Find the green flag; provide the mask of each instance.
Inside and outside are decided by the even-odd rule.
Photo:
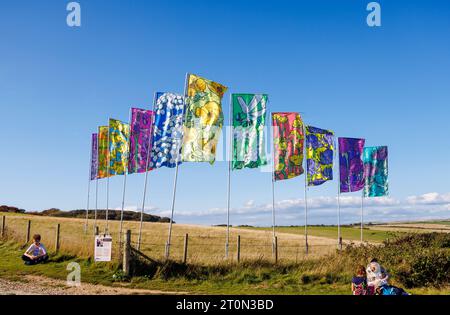
[[[264,132],[266,116],[266,106],[268,98],[267,94],[232,94],[232,107],[233,129],[233,146],[232,169],[253,168],[257,168],[267,164],[265,149],[265,143]]]

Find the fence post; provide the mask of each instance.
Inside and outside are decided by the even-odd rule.
[[[27,245],[30,241],[31,224],[31,220],[28,220],[27,231],[26,239],[26,243]]]
[[[239,234],[237,237],[237,261],[239,264],[240,260],[240,244],[241,238]]]
[[[57,224],[56,230],[55,245],[55,252],[58,253],[60,248],[60,224]]]
[[[277,236],[275,236],[274,241],[274,249],[275,259],[275,263],[279,262],[278,261],[278,241]]]
[[[342,244],[343,246],[342,241],[342,237],[340,237],[339,240],[339,251],[342,251]]]
[[[183,262],[185,265],[187,261],[188,247],[188,233],[185,234],[184,243],[184,249]]]
[[[95,226],[95,236],[99,235],[99,227],[97,226]]]
[[[4,237],[5,235],[6,218],[7,217],[3,215],[2,218],[2,224],[1,237]]]
[[[124,236],[123,249],[123,271],[126,277],[130,275],[130,268],[131,248],[131,230],[127,230]]]

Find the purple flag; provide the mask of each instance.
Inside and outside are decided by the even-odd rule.
[[[340,184],[340,193],[361,191],[364,187],[364,167],[362,159],[365,141],[364,139],[346,138],[339,138],[339,150]]]
[[[98,134],[93,132],[92,136],[91,147],[91,162],[90,179],[93,180],[97,179],[98,171]]]
[[[148,155],[151,153],[151,138],[154,120],[154,112],[151,110],[147,110],[135,108],[131,108],[131,120],[130,124],[131,128],[129,159],[128,170],[129,174],[136,173],[141,173],[147,171],[147,164],[150,160]],[[152,170],[149,167],[148,170]]]

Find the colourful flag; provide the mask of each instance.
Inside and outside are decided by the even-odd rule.
[[[91,147],[91,159],[90,178],[91,180],[95,180],[97,178],[98,174],[98,136],[97,132],[92,134]]]
[[[389,192],[388,185],[388,146],[379,146],[377,147],[368,147],[364,148],[363,160],[364,164],[364,174],[365,178],[364,195],[366,197],[374,197],[387,196]]]
[[[108,177],[109,152],[109,127],[107,126],[101,126],[99,127],[98,138],[98,177],[99,179]]]
[[[362,158],[365,141],[364,139],[346,138],[338,138],[339,146],[339,159],[340,181],[340,192],[342,193],[359,191],[364,188],[364,166],[362,160]]]
[[[136,108],[131,108],[131,123],[130,146],[130,156],[128,168],[129,174],[146,172],[148,163],[150,163],[151,143],[152,129],[153,127],[154,111]],[[151,168],[147,169],[151,171]]]
[[[333,179],[333,167],[334,137],[334,133],[331,131],[320,129],[315,127],[307,126],[306,129],[306,141],[307,175],[307,180],[308,186],[317,186]]]
[[[178,94],[157,92],[156,96],[155,113],[155,120],[153,134],[153,139],[151,161],[150,166],[153,168],[158,168],[164,166],[172,168],[181,163],[181,156],[180,156],[183,138],[184,97]]]
[[[274,140],[274,177],[275,181],[288,179],[296,177],[304,173],[304,170],[302,166],[303,160],[304,138],[304,127],[301,116],[297,113],[290,112],[284,113],[281,112],[277,113],[272,113],[272,120]]]
[[[113,119],[109,119],[109,150],[110,162],[109,173],[111,176],[116,175],[124,175],[128,168],[129,141],[130,133],[130,128],[129,124]]]
[[[264,165],[268,165],[265,152],[265,137],[264,132],[266,116],[266,108],[268,97],[266,94],[232,94],[233,152],[232,169],[253,168],[257,168]]]
[[[226,87],[220,84],[192,74],[188,76],[188,94],[186,100],[186,111],[184,123],[184,136],[182,150],[182,160],[190,162],[208,162],[213,164],[215,160],[216,147],[220,136],[223,123],[223,115],[221,105],[222,98],[227,89]]]

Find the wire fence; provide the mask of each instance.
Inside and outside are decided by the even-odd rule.
[[[184,261],[189,263],[216,264],[224,261],[243,260],[264,260],[280,262],[297,262],[304,259],[315,258],[335,252],[339,246],[333,240],[319,239],[310,240],[307,247],[303,235],[278,234],[275,241],[270,231],[257,231],[249,229],[231,229],[228,247],[228,257],[226,257],[226,237],[225,230],[220,228],[204,228],[179,226],[174,225],[169,251],[171,260]],[[33,234],[40,234],[43,243],[51,253],[59,252],[80,257],[93,257],[94,251],[95,229],[91,221],[85,233],[84,220],[77,219],[49,218],[35,216],[22,216],[8,215],[1,218],[1,235],[3,241],[11,240],[24,246],[32,241]],[[139,244],[138,222],[124,222],[123,233],[119,234],[119,222],[110,220],[108,234],[112,236],[113,242],[112,258],[117,261],[121,260],[124,232],[131,229],[131,246],[155,260],[162,260],[167,258],[167,225],[158,223],[145,223]],[[106,232],[105,222],[100,222],[98,232],[102,234]]]

